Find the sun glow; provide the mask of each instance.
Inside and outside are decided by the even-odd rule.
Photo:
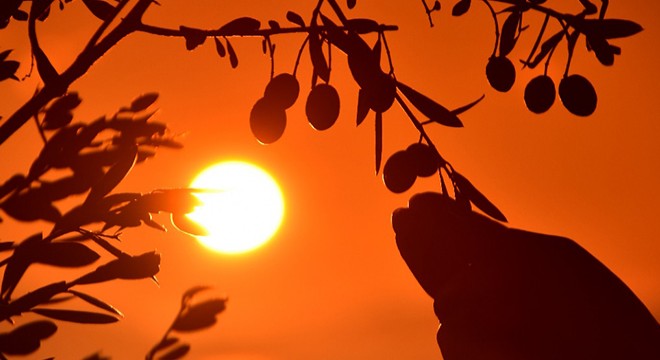
[[[205,246],[215,251],[232,254],[247,252],[260,246],[272,238],[279,228],[284,216],[284,202],[282,193],[277,183],[267,172],[255,165],[246,162],[236,161],[229,161],[216,164],[202,171],[191,183],[192,188],[215,190],[214,191],[196,194],[204,204],[196,208],[194,212],[188,215],[191,219],[204,227],[209,232],[209,236],[197,236],[198,240]]]

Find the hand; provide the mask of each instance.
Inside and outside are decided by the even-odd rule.
[[[444,360],[553,360],[621,359],[660,360],[660,325],[644,305],[620,279],[589,253],[570,239],[513,229],[466,209],[447,196],[435,193],[424,193],[411,197],[409,207],[395,210],[392,220],[400,253],[421,286],[434,300],[434,310],[441,324],[437,337]]]

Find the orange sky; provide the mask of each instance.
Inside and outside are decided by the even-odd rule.
[[[261,147],[249,132],[248,115],[252,104],[261,97],[269,75],[269,59],[261,54],[260,39],[233,39],[240,65],[233,71],[226,59],[218,59],[212,41],[192,52],[185,51],[183,39],[158,38],[137,34],[125,39],[70,88],[80,92],[83,102],[75,116],[90,120],[128,104],[138,93],[160,91],[159,118],[180,134],[185,132],[183,151],[162,150],[154,160],[135,169],[118,190],[144,192],[157,188],[186,186],[202,168],[224,159],[241,159],[261,165],[279,180],[286,197],[287,213],[281,230],[271,243],[257,251],[236,257],[211,253],[189,237],[174,231],[164,235],[150,229],[129,230],[124,234],[124,250],[136,254],[158,248],[163,257],[159,288],[149,281],[117,282],[85,290],[121,308],[127,317],[118,324],[98,326],[60,324],[60,330],[33,357],[81,358],[98,350],[116,359],[142,358],[174,316],[182,292],[195,284],[215,285],[215,295],[229,295],[228,308],[213,329],[180,336],[193,345],[190,358],[264,360],[289,359],[432,359],[440,356],[435,340],[437,325],[429,297],[420,289],[398,254],[390,224],[391,210],[404,205],[413,193],[440,188],[433,180],[419,182],[401,196],[389,193],[373,170],[373,113],[360,128],[355,129],[356,88],[342,55],[335,51],[331,83],[341,92],[342,110],[337,125],[323,134],[315,131],[305,122],[303,101],[309,89],[311,67],[306,56],[300,66],[301,97],[288,114],[288,126],[280,142]],[[397,24],[401,30],[387,35],[398,79],[453,109],[486,94],[485,101],[463,115],[464,129],[428,127],[441,153],[499,206],[514,227],[572,237],[619,275],[660,319],[660,254],[658,217],[660,165],[660,126],[657,115],[659,2],[611,0],[608,16],[638,21],[646,29],[634,37],[615,41],[624,51],[611,68],[602,67],[592,55],[580,48],[571,69],[591,79],[599,95],[597,113],[585,119],[571,115],[558,103],[542,117],[526,111],[522,98],[524,84],[541,70],[518,72],[518,81],[507,95],[495,92],[487,85],[484,66],[492,48],[493,29],[485,7],[476,1],[467,17],[451,18],[449,2],[443,1],[444,10],[435,16],[436,27],[430,29],[420,2],[361,0],[349,16],[374,18],[382,23]],[[284,23],[287,9],[309,16],[315,1],[241,1],[232,6],[212,0],[166,1],[148,11],[148,22],[173,28],[181,24],[213,29],[240,15]],[[42,42],[57,68],[70,62],[98,22],[81,11],[82,2],[72,2],[63,13],[56,11],[43,26]],[[26,170],[39,148],[36,130],[29,124],[0,148],[1,178]],[[417,133],[399,108],[384,114],[384,157],[416,141]],[[1,82],[0,114],[6,116],[32,93],[36,84],[31,80],[23,84]],[[292,71],[302,35],[276,37],[276,73]],[[0,239],[18,240],[34,232],[36,227],[5,221]],[[0,33],[2,48],[17,47],[25,24],[16,24]],[[36,286],[62,277],[33,268],[24,282]],[[24,73],[29,63],[27,48],[17,48],[13,54],[24,63],[18,73]],[[513,53],[514,58],[526,57],[534,32]],[[549,70],[557,82],[564,66],[558,59]],[[532,29],[538,29],[541,18],[529,19]]]

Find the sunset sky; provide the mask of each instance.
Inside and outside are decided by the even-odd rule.
[[[425,179],[403,194],[391,194],[374,173],[373,113],[356,129],[355,114],[358,87],[351,77],[343,54],[334,50],[331,82],[341,94],[341,114],[336,126],[322,133],[307,125],[303,106],[311,84],[311,64],[306,50],[297,73],[302,91],[297,103],[287,111],[288,123],[283,137],[273,145],[261,146],[250,133],[248,119],[251,106],[262,96],[270,74],[270,59],[261,53],[261,38],[231,39],[240,61],[237,70],[216,54],[212,39],[193,51],[187,51],[183,39],[134,34],[125,39],[70,88],[83,98],[75,119],[92,120],[103,114],[112,114],[142,92],[160,92],[158,119],[183,136],[184,150],[161,149],[155,158],[135,168],[117,190],[146,192],[158,188],[186,187],[201,170],[221,160],[245,160],[261,166],[279,181],[284,194],[286,210],[283,225],[272,241],[254,252],[238,255],[212,253],[191,237],[173,230],[165,234],[149,228],[125,230],[121,249],[134,255],[156,249],[163,255],[158,287],[151,281],[117,281],[83,289],[121,309],[126,317],[117,324],[92,326],[59,323],[59,331],[28,359],[57,355],[61,359],[78,359],[98,351],[115,359],[140,359],[157,342],[177,311],[182,292],[195,285],[212,285],[215,289],[199,296],[228,296],[229,301],[215,328],[179,336],[192,345],[190,359],[262,360],[313,359],[441,359],[435,336],[438,325],[430,299],[416,282],[397,251],[390,222],[390,213],[417,192],[440,189],[436,178]],[[579,43],[571,70],[588,78],[598,91],[598,108],[592,117],[572,116],[558,101],[545,115],[535,115],[526,109],[523,100],[524,85],[543,70],[518,70],[516,84],[506,95],[491,89],[485,77],[485,66],[492,49],[494,29],[486,6],[474,1],[470,13],[460,18],[451,17],[452,2],[442,1],[443,11],[434,14],[435,27],[431,29],[420,1],[359,0],[348,17],[370,17],[384,24],[399,25],[399,31],[386,33],[397,78],[451,109],[462,106],[486,94],[481,104],[461,115],[465,128],[426,127],[442,155],[506,213],[510,226],[572,238],[615,272],[641,299],[656,317],[660,319],[660,188],[660,123],[658,115],[660,5],[657,1],[611,0],[607,17],[635,20],[646,30],[632,37],[613,41],[623,49],[612,67],[604,67]],[[265,23],[272,18],[287,27],[286,12],[291,9],[308,20],[316,1],[159,1],[163,6],[152,6],[144,19],[147,23],[176,29],[180,25],[214,29],[237,17],[251,16]],[[64,69],[75,57],[99,23],[77,0],[60,12],[55,6],[50,18],[40,26],[42,43],[57,69]],[[0,148],[0,179],[27,171],[41,144],[33,123],[29,123]],[[418,140],[418,134],[403,112],[396,106],[384,114],[384,158]],[[0,33],[0,50],[14,48],[13,59],[21,61],[20,75],[27,73],[30,64],[24,23],[14,22]],[[9,81],[0,83],[0,116],[7,117],[34,92],[37,82],[30,79],[21,84]],[[274,73],[291,72],[304,35],[277,35]],[[73,278],[76,272],[53,272],[37,266],[31,268],[17,294],[54,281]],[[0,241],[21,240],[38,231],[49,232],[47,224],[17,224],[3,216]],[[511,56],[514,60],[526,58],[543,18],[532,13],[524,19],[530,26]],[[565,46],[559,46],[548,71],[557,84],[564,70]]]

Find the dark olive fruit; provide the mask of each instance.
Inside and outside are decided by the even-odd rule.
[[[383,171],[383,180],[387,188],[394,193],[401,193],[409,189],[414,183],[417,176],[416,171],[416,167],[410,153],[406,151],[398,151],[389,157],[384,166]]]
[[[287,109],[293,105],[297,99],[299,94],[299,84],[296,78],[292,74],[282,73],[272,78],[265,88],[264,97],[268,99],[275,104],[284,109]]]
[[[556,91],[554,82],[548,75],[541,75],[532,79],[527,85],[525,89],[524,96],[525,103],[528,109],[537,114],[545,113],[554,103],[556,96]]]
[[[367,104],[369,105],[369,108],[376,112],[385,112],[391,107],[395,99],[396,93],[396,82],[392,77],[381,71],[378,76],[374,77],[372,82],[370,82],[368,86],[362,88],[366,97]]]
[[[575,74],[563,78],[560,82],[558,91],[560,99],[567,110],[572,113],[579,116],[589,116],[595,111],[597,104],[597,95],[594,88],[588,79],[580,75]]]
[[[487,78],[491,86],[496,90],[502,92],[506,92],[511,89],[515,81],[516,73],[514,65],[507,57],[497,56],[499,57],[491,57],[488,62],[486,69]]]
[[[263,144],[269,144],[274,142],[279,139],[282,135],[286,126],[286,114],[285,110],[274,103],[268,98],[261,98],[256,102],[251,111],[250,116],[250,129],[259,142]]]
[[[340,100],[339,95],[335,88],[328,84],[318,84],[312,89],[307,98],[305,110],[308,121],[313,128],[320,131],[330,128],[336,121],[339,115],[340,107]]]
[[[412,161],[416,169],[416,175],[422,177],[432,176],[438,169],[438,165],[435,152],[434,152],[429,145],[422,143],[414,143],[407,148],[406,150],[410,155]]]

